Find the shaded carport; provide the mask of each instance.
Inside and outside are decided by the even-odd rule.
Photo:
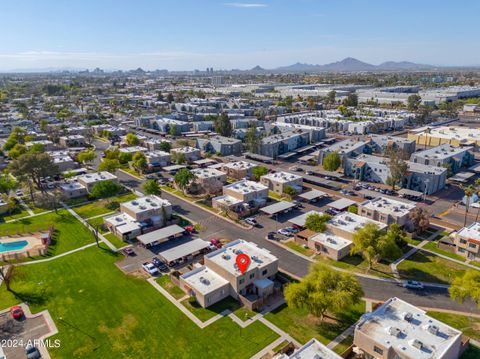
[[[271,205],[261,208],[260,211],[270,216],[278,215],[278,214],[291,209],[295,207],[295,204],[291,202],[284,201],[280,201]]]
[[[166,227],[144,234],[137,237],[137,240],[147,247],[159,244],[177,236],[184,233],[186,231],[177,224]]]
[[[178,260],[191,257],[191,258],[202,251],[209,247],[210,243],[201,239],[197,238],[187,242],[179,245],[167,250],[157,253],[161,258],[168,263],[171,263]]]
[[[327,197],[328,195],[324,192],[316,189],[312,189],[312,190],[303,193],[297,196],[303,200],[308,201],[308,202],[316,200],[323,197]]]
[[[305,227],[305,224],[307,217],[313,214],[323,215],[323,213],[318,211],[312,210],[309,211],[298,216],[290,219],[287,221],[290,223],[297,226],[298,227]]]
[[[337,210],[342,211],[346,210],[348,207],[353,205],[357,203],[356,202],[352,200],[346,198],[342,198],[338,200],[330,203],[327,205],[330,207]]]

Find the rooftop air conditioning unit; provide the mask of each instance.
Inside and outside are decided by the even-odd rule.
[[[439,331],[439,327],[435,325],[428,325],[427,327],[427,331],[432,334],[435,335],[437,335]]]
[[[388,333],[393,336],[397,337],[401,334],[401,330],[399,328],[395,327],[389,327],[388,329]]]
[[[423,346],[423,344],[420,340],[416,339],[414,339],[411,343],[411,344],[413,347],[418,349],[421,350]]]

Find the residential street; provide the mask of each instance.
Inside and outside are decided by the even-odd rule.
[[[231,239],[241,238],[253,242],[266,249],[279,258],[281,269],[297,276],[301,277],[307,274],[310,263],[309,261],[276,245],[265,239],[267,233],[272,228],[255,228],[251,230],[245,230],[206,211],[166,192],[162,192],[162,197],[171,201],[175,211],[201,224],[205,228],[200,234],[206,239],[223,237]],[[376,279],[359,276],[358,278],[364,290],[366,297],[374,300],[383,301],[394,296],[399,297],[415,305],[428,308],[455,310],[463,312],[471,312],[480,313],[472,301],[460,304],[451,300],[446,288],[427,287],[422,291],[415,291],[406,289],[394,283],[380,279]],[[124,172],[117,171],[117,175],[122,183],[141,191],[141,182]],[[260,223],[265,223],[264,218],[260,218]],[[274,222],[270,218],[265,221]]]

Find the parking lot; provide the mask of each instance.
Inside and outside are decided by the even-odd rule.
[[[28,341],[38,340],[40,338],[48,334],[51,330],[48,324],[47,319],[44,315],[37,316],[32,318],[25,318],[18,320],[13,319],[8,311],[0,312],[0,339],[2,342],[7,339],[7,343],[12,343],[12,345],[7,345],[3,346],[4,355],[9,359],[22,359],[26,358],[25,349],[21,344],[26,345]]]

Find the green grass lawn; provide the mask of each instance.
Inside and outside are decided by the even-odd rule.
[[[170,295],[172,295],[175,299],[179,299],[185,297],[186,293],[172,282],[170,276],[168,275],[163,275],[155,279],[158,284],[168,291]]]
[[[397,267],[402,278],[423,281],[427,282],[442,283],[446,284],[451,282],[455,278],[463,275],[468,268],[462,265],[453,262],[430,253],[422,251],[419,251],[400,263]]]
[[[291,249],[296,251],[303,255],[307,256],[311,256],[314,253],[312,249],[309,248],[305,248],[297,243],[292,241],[290,241],[285,243],[285,245]]]
[[[99,232],[102,233],[102,234],[107,232],[107,229],[102,226],[104,223],[104,217],[97,217],[86,221],[94,228],[98,228]]]
[[[406,239],[408,243],[413,245],[416,246],[422,242],[422,239],[416,238],[414,238],[406,237]]]
[[[288,345],[289,342],[286,340],[285,340],[280,343],[280,344],[273,348],[273,352],[276,353],[283,349],[286,345]]]
[[[243,306],[238,309],[234,311],[234,313],[237,317],[243,321],[245,321],[254,317],[257,313],[251,310],[250,310],[244,306]]]
[[[368,262],[358,255],[354,255],[352,256],[348,256],[339,261],[337,261],[327,258],[319,256],[316,256],[315,259],[327,265],[339,268],[344,269],[357,273],[361,273],[366,274],[373,275],[385,278],[394,278],[389,263],[383,262],[375,263],[372,268],[368,269]]]
[[[29,216],[29,214],[27,210],[23,207],[19,205],[18,205],[13,212],[12,212],[8,214],[4,214],[0,215],[0,223],[15,219],[21,218]]]
[[[238,300],[235,300],[230,296],[206,308],[201,307],[196,301],[190,300],[190,298],[183,300],[181,303],[199,319],[202,321],[206,321],[211,318],[219,314],[228,309],[232,311],[232,312],[238,309],[241,305]]]
[[[116,202],[120,203],[132,200],[138,197],[135,194],[131,193],[126,194],[117,196],[92,202],[78,207],[73,208],[76,213],[80,215],[84,219],[112,212],[112,209],[108,208],[109,203]]]
[[[125,242],[120,239],[114,234],[109,232],[109,233],[104,234],[104,237],[117,248],[122,248],[129,244]]]
[[[361,315],[365,312],[365,302],[362,301],[344,313],[337,315],[337,319],[325,318],[323,323],[303,309],[294,309],[289,307],[285,304],[266,315],[265,318],[289,334],[298,341],[303,344],[314,337],[324,344],[329,343],[346,329],[358,320]]]
[[[16,299],[13,294],[6,292],[4,286],[0,287],[0,294],[3,309],[24,300],[29,302],[34,313],[48,309],[59,330],[58,334],[51,338],[61,340],[61,347],[49,350],[53,358],[154,358],[160,356],[167,358],[248,358],[278,338],[278,335],[258,321],[243,330],[226,316],[204,329],[199,328],[151,285],[143,279],[125,275],[113,264],[121,257],[108,251],[93,247],[51,262],[22,267],[20,274],[12,284],[12,288],[18,294]]]
[[[0,236],[19,233],[34,232],[48,229],[49,225],[54,225],[55,231],[48,252],[44,257],[50,257],[82,246],[94,242],[94,237],[86,227],[72,215],[65,210],[60,210],[57,215],[53,212],[33,217],[26,218],[13,222],[0,224]]]
[[[438,254],[440,254],[448,257],[454,259],[464,262],[465,262],[465,258],[457,254],[444,250],[441,249],[437,247],[436,242],[429,242],[422,247]]]
[[[480,318],[473,317],[433,311],[426,313],[434,318],[463,332],[467,336],[475,340],[480,341]]]

